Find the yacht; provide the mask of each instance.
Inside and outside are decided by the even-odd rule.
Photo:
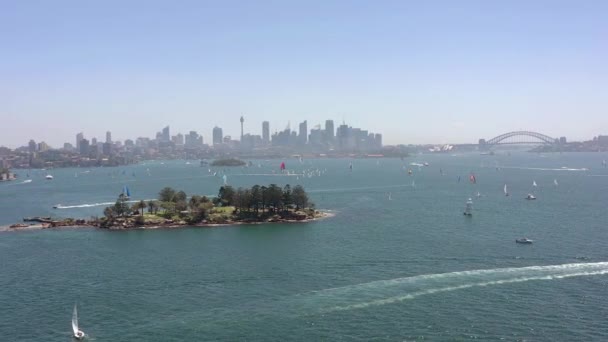
[[[526,197],[527,200],[535,200],[536,198],[534,195],[529,193]]]
[[[466,203],[465,209],[463,213],[466,216],[472,216],[472,205],[473,203],[471,198],[469,198]]]
[[[533,242],[534,241],[527,238],[520,238],[515,240],[516,243],[525,244],[532,244]]]
[[[48,173],[45,177],[46,180],[52,180],[53,178],[53,176],[49,174]]]

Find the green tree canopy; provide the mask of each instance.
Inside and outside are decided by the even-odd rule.
[[[159,193],[159,201],[164,202],[172,202],[176,194],[176,192],[173,188],[169,187],[164,187]]]
[[[297,211],[301,208],[305,208],[308,206],[309,200],[307,195],[304,189],[301,185],[297,185],[293,188],[292,193],[293,202],[295,205]]]

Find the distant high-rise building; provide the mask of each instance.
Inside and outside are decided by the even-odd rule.
[[[322,130],[318,127],[318,126],[310,130],[309,140],[309,144],[317,147],[322,145],[324,141],[324,135]]]
[[[43,141],[38,144],[38,151],[43,152],[47,151],[48,149],[49,151],[49,147],[48,144],[47,144]]]
[[[185,136],[185,146],[190,148],[197,147],[201,147],[202,145],[202,136],[198,136],[200,135],[195,131],[190,131],[188,135]]]
[[[244,132],[244,117],[242,116],[240,117],[241,131],[241,141],[243,140]]]
[[[171,141],[170,132],[170,128],[169,126],[165,126],[167,127],[163,128],[161,136],[161,140],[164,142],[169,142]]]
[[[333,142],[334,140],[335,129],[334,128],[334,124],[333,120],[326,120],[325,125],[325,130],[326,138],[328,142]]]
[[[97,140],[96,138],[92,138],[91,143],[91,145],[96,146],[97,144]]]
[[[37,146],[36,142],[32,139],[31,139],[28,144],[28,151],[31,153],[36,151]]]
[[[109,143],[111,144],[112,142],[111,133],[112,132],[108,131],[106,133],[106,141],[104,142]]]
[[[80,151],[80,143],[84,138],[84,134],[81,132],[76,135],[76,147],[77,151]]]
[[[269,123],[268,121],[264,121],[262,124],[262,139],[265,144],[268,144],[270,141],[270,134]]]
[[[382,134],[375,133],[375,143],[377,148],[382,148]]]
[[[184,145],[184,135],[180,133],[178,133],[178,134],[172,137],[172,140],[175,145]]]
[[[102,144],[102,153],[107,156],[111,155],[112,149],[112,144],[108,142]]]
[[[307,137],[308,133],[307,126],[307,122],[306,120],[299,124],[299,131],[298,140],[299,144],[303,145],[307,143]]]
[[[216,127],[213,128],[213,145],[223,144],[222,143],[223,139],[223,135],[222,128],[216,126]]]
[[[67,143],[64,143],[63,148],[64,150],[69,151],[73,150],[73,145],[69,143],[65,142]]]
[[[88,155],[89,153],[90,148],[89,141],[86,139],[82,139],[79,143],[79,149],[78,149],[81,155]]]

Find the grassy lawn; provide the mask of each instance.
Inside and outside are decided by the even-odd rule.
[[[225,207],[214,207],[211,211],[212,214],[232,214],[232,213],[235,209],[235,207],[233,206],[227,206]]]

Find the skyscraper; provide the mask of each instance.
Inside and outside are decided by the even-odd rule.
[[[244,122],[244,117],[242,116],[240,117],[241,131],[241,140],[240,138],[241,142],[243,140],[244,132],[243,126]]]
[[[262,139],[265,144],[268,144],[270,141],[270,136],[269,123],[268,121],[264,121],[262,124]]]
[[[112,132],[108,131],[106,133],[106,141],[104,142],[111,144],[112,142],[111,133]]]
[[[307,143],[307,137],[308,133],[307,126],[307,122],[306,120],[299,124],[299,128],[298,143],[302,145],[303,145]]]
[[[333,120],[326,120],[325,125],[325,130],[326,138],[328,142],[333,142],[334,140],[334,136],[335,132],[334,128],[334,124]]]
[[[170,128],[169,126],[165,126],[167,127],[163,128],[161,138],[163,142],[167,142],[171,141],[170,132]]]
[[[213,144],[215,145],[222,144],[223,139],[223,135],[222,128],[216,126],[216,127],[213,128]]]
[[[81,132],[76,135],[76,148],[79,152],[80,150],[80,146],[81,142],[84,138],[84,134]]]
[[[31,139],[28,144],[28,151],[31,153],[36,151],[37,147],[37,146],[36,142],[32,139]]]

